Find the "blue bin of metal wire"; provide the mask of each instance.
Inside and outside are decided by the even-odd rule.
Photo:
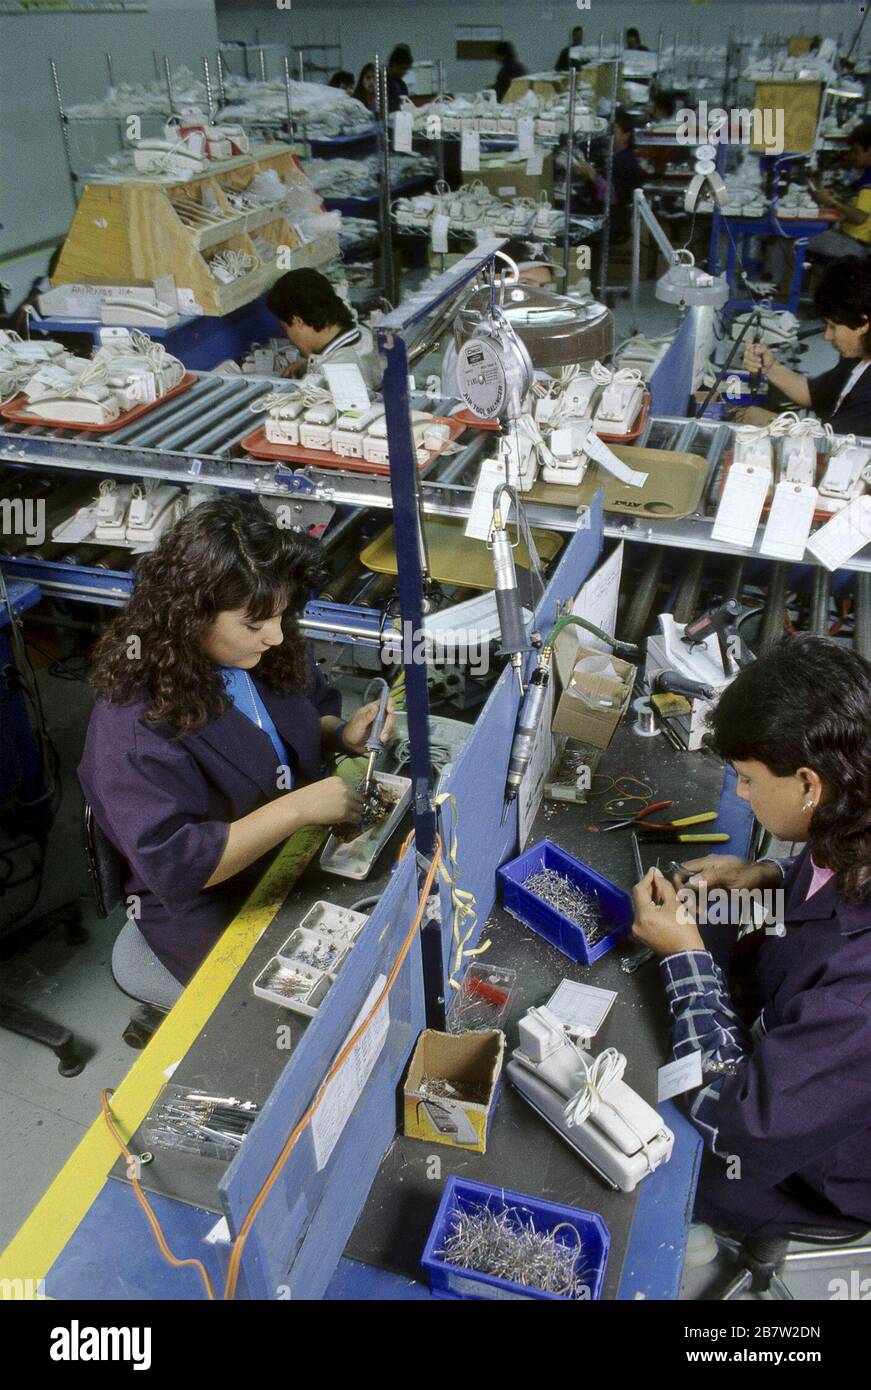
[[[505,910],[530,927],[572,960],[590,964],[610,950],[630,932],[634,916],[633,902],[628,893],[545,838],[497,870],[497,876],[501,880]],[[563,876],[585,893],[594,895],[597,900],[601,923],[605,930],[589,943],[582,926],[523,886],[531,876],[542,871],[553,871]]]
[[[592,1300],[601,1298],[610,1241],[609,1229],[598,1214],[450,1175],[448,1179],[422,1257],[434,1296],[442,1299],[505,1300]],[[555,1290],[505,1278],[454,1262],[449,1258],[462,1234],[462,1222],[473,1223],[480,1263],[490,1258],[501,1267],[522,1266],[539,1271],[539,1283],[555,1285]],[[515,1236],[520,1244],[513,1248]]]

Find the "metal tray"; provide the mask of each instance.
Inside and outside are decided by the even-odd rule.
[[[320,856],[320,866],[325,872],[356,880],[364,880],[371,871],[378,856],[403,817],[411,799],[411,779],[399,775],[377,772],[373,775],[375,781],[386,787],[401,790],[401,794],[389,816],[379,824],[373,826],[349,842],[342,842],[334,835],[330,836]]]

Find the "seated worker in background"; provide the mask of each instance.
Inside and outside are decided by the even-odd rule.
[[[669,122],[674,118],[676,109],[675,97],[671,91],[657,88],[652,95],[651,106],[651,118],[653,122]]]
[[[630,26],[625,32],[624,46],[626,50],[633,51],[649,51],[646,45],[641,44],[639,29]]]
[[[414,61],[410,47],[406,44],[400,44],[395,47],[389,58],[386,72],[388,112],[392,113],[398,110],[401,104],[401,97],[409,97],[409,90],[404,79],[412,67]]]
[[[849,157],[852,167],[859,172],[851,186],[849,199],[842,198],[828,190],[809,185],[812,197],[822,207],[836,210],[840,226],[828,230],[808,241],[807,251],[809,255],[826,259],[857,255],[871,243],[871,122],[862,122],[850,135]]]
[[[793,861],[748,863],[732,856],[713,856],[684,864],[694,874],[681,895],[655,868],[635,887],[635,935],[663,958],[660,967],[673,1020],[674,1058],[701,1051],[702,1084],[685,1097],[690,1116],[706,1143],[694,1213],[698,1220],[734,1234],[781,1235],[796,1225],[862,1230],[871,1225],[871,748],[871,664],[834,640],[804,636],[785,638],[739,673],[721,695],[711,717],[714,747],[738,772],[737,790],[763,826],[781,840],[806,843]],[[775,890],[767,927],[724,927],[719,908],[708,917],[717,927],[693,920],[703,899],[693,886],[705,881],[709,908],[716,890]]]
[[[629,234],[634,190],[642,184],[644,176],[635,154],[634,140],[635,124],[633,117],[621,107],[614,114],[613,146],[611,236],[614,241],[623,240]],[[607,186],[606,178],[582,157],[574,157],[574,168],[592,187],[599,201],[604,203]]]
[[[336,88],[344,91],[352,96],[354,89],[354,78],[353,73],[343,70],[339,70],[332,75],[328,84],[332,88]]]
[[[356,322],[349,307],[337,294],[327,279],[315,269],[302,268],[288,272],[277,281],[265,296],[266,306],[280,321],[289,340],[304,356],[304,362],[292,364],[284,375],[305,376],[314,384],[325,384],[322,369],[325,363],[355,363],[360,369],[367,386],[376,391],[381,383],[383,368],[370,330]]]
[[[834,261],[826,270],[816,290],[815,309],[826,320],[825,339],[833,344],[842,359],[830,370],[811,379],[780,364],[769,347],[749,342],[745,350],[744,365],[750,372],[762,372],[771,384],[791,402],[809,409],[825,424],[830,424],[837,434],[871,435],[871,373],[867,371],[871,357],[871,261],[853,257]],[[743,423],[762,424],[773,418],[773,413],[752,408],[743,412]]]
[[[361,70],[353,95],[358,100],[372,113],[376,112],[375,76],[375,68],[373,63],[367,63]]]
[[[526,74],[526,68],[519,61],[513,44],[506,42],[502,42],[495,45],[494,52],[501,65],[497,73],[495,81],[492,86],[496,93],[497,102],[502,102],[510,87],[513,80]]]
[[[570,50],[583,45],[583,27],[579,25],[572,29],[570,44],[561,50],[556,61],[554,70],[558,72],[570,71],[572,67],[579,71],[582,65],[581,61],[570,58]]]
[[[336,753],[361,753],[377,710],[377,702],[363,706],[343,725],[340,697],[320,673],[298,628],[298,616],[318,576],[317,546],[307,538],[281,527],[257,500],[227,495],[193,508],[137,563],[134,593],[97,643],[92,683],[97,692],[78,775],[98,825],[127,862],[125,892],[139,901],[136,924],[157,957],[181,984],[188,982],[266,868],[265,856],[301,827],[352,821],[361,815],[361,797],[346,781],[323,772]],[[139,641],[139,659],[130,659],[132,635]]]

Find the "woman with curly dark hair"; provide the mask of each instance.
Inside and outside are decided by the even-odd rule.
[[[871,1226],[871,664],[833,640],[809,637],[786,638],[734,678],[712,713],[713,745],[736,769],[738,796],[749,802],[758,821],[780,840],[806,846],[793,860],[748,862],[719,855],[684,864],[694,875],[680,893],[655,869],[635,888],[636,935],[658,953],[674,1025],[674,1056],[701,1053],[701,1085],[690,1094],[689,1113],[707,1145],[696,1205],[698,1219],[732,1232],[779,1236],[800,1225],[859,1231]],[[697,910],[717,890],[768,890],[776,904],[763,923],[719,941],[710,924],[721,917]]]
[[[159,960],[181,983],[186,983],[241,905],[263,868],[262,858],[300,827],[354,820],[361,812],[360,795],[339,777],[323,774],[336,752],[362,753],[378,704],[364,705],[342,724],[340,695],[321,676],[298,629],[297,617],[318,577],[317,547],[308,538],[281,528],[258,501],[229,496],[201,504],[184,516],[137,565],[134,593],[97,644],[93,679],[97,696],[78,773],[98,825],[127,861],[126,893],[139,902],[137,926]]]

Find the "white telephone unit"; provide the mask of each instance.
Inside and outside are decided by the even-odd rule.
[[[560,1021],[546,1009],[530,1009],[520,1024],[520,1045],[506,1067],[510,1081],[532,1108],[614,1189],[631,1192],[644,1177],[670,1158],[675,1138],[656,1111],[621,1080],[627,1059],[610,1047],[594,1058],[571,1038]]]
[[[127,513],[132,493],[132,484],[118,484],[112,479],[106,479],[100,485],[97,503],[97,524],[94,534],[96,540],[103,542],[125,540]]]
[[[332,427],[337,417],[336,407],[331,403],[323,403],[307,408],[300,424],[299,434],[300,444],[306,448],[330,451]]]
[[[144,324],[153,327],[168,328],[177,323],[179,315],[171,306],[143,298],[109,296],[101,303],[101,320],[105,325],[120,326],[136,326]]]
[[[733,449],[733,464],[747,464],[773,475],[772,440],[766,429],[753,426],[736,426],[734,430]]]
[[[145,544],[156,542],[160,534],[173,519],[175,511],[174,505],[181,494],[179,488],[166,484],[154,485],[147,483],[134,483],[128,511],[125,537],[127,541]]]
[[[601,385],[591,375],[578,375],[569,380],[558,399],[558,414],[589,419],[592,415],[593,400],[601,390]]]
[[[585,449],[586,441],[593,428],[591,419],[561,419],[561,423],[552,431],[549,438],[549,447],[552,458],[543,468],[542,477],[545,482],[573,486],[579,486],[587,470],[589,459]]]
[[[116,394],[101,384],[91,384],[86,386],[78,387],[76,395],[46,395],[29,403],[28,413],[46,420],[56,420],[66,424],[108,424],[117,418],[121,410]]]
[[[828,460],[824,475],[819,484],[818,509],[834,512],[841,509],[865,490],[866,481],[871,480],[871,451],[865,447],[845,443]]]
[[[331,450],[339,456],[359,459],[363,459],[364,439],[369,428],[384,415],[384,404],[376,403],[364,410],[360,409],[346,411],[339,417],[331,434]]]
[[[184,142],[156,139],[147,139],[141,141],[133,150],[134,166],[138,172],[175,174],[183,178],[205,170],[208,162],[205,156],[205,147],[200,154]]]
[[[385,466],[389,464],[389,450],[386,417],[382,416],[371,426],[364,439],[363,446],[363,456],[366,461],[376,465]],[[431,425],[431,416],[425,412],[411,411],[412,436],[418,463],[423,463],[429,458],[429,452],[424,445],[424,438]]]
[[[265,430],[267,440],[275,443],[299,445],[299,420],[306,408],[302,394],[277,395],[267,407]],[[261,402],[254,402],[254,408],[261,407]]]
[[[781,455],[782,474],[786,481],[814,486],[816,482],[817,442],[810,432],[783,439]]]
[[[643,381],[620,379],[618,374],[604,389],[594,416],[595,429],[614,435],[628,434],[631,430],[642,406],[644,391]]]
[[[528,492],[535,482],[539,469],[538,447],[542,437],[537,425],[528,414],[509,422],[505,433],[500,435],[498,445],[498,457],[510,485],[522,492]]]

